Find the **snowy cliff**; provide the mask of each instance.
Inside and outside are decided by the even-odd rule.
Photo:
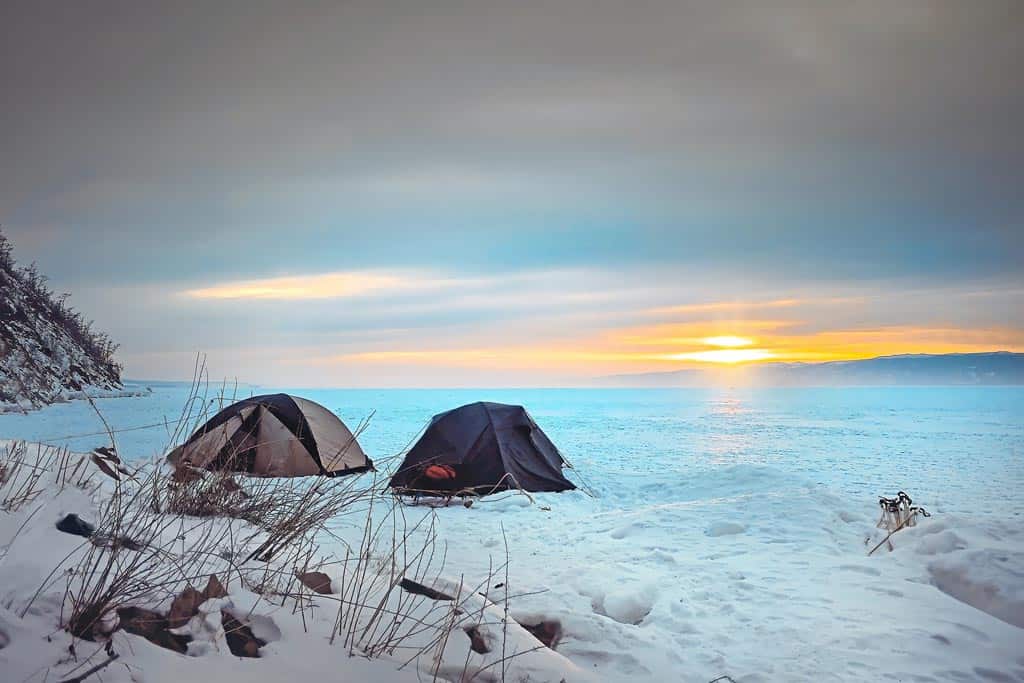
[[[120,367],[112,358],[116,347],[104,334],[94,332],[81,315],[66,306],[67,295],[55,295],[46,285],[46,278],[38,273],[34,266],[19,268],[12,259],[10,242],[0,233],[0,411],[36,408],[60,400],[81,396],[83,392],[110,392],[121,388]]]

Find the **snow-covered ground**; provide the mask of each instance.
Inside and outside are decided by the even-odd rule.
[[[447,546],[446,576],[475,583],[510,552],[509,591],[512,614],[526,622],[542,617],[559,620],[565,631],[557,652],[602,680],[708,680],[726,673],[738,681],[818,680],[1024,681],[1024,390],[1017,388],[805,389],[801,390],[295,391],[327,405],[351,423],[377,409],[361,444],[384,467],[434,412],[479,399],[523,403],[577,469],[569,476],[590,486],[597,497],[578,492],[538,495],[534,504],[520,496],[486,498],[469,509],[459,506],[437,510],[440,537]],[[103,443],[103,437],[65,438],[103,430],[86,404],[57,405],[34,414],[0,416],[0,436],[40,441],[59,436],[80,450]],[[98,402],[114,428],[142,426],[177,417],[185,389],[174,385],[154,385],[152,396]],[[893,537],[895,551],[866,554],[879,536],[877,497],[906,490],[933,515]],[[146,458],[166,447],[167,430],[148,428],[118,433],[120,450],[128,457]],[[362,530],[357,520],[339,519],[332,529],[350,543]],[[18,655],[0,649],[2,663]],[[17,556],[13,547],[0,570]]]
[[[516,621],[505,618],[506,591],[459,576],[448,580],[433,558],[444,556],[435,544],[395,542],[383,506],[374,508],[385,531],[376,541],[362,541],[362,531],[334,539],[352,550],[289,544],[268,560],[251,558],[268,536],[265,529],[239,519],[156,514],[149,492],[168,478],[151,478],[156,467],[144,467],[117,485],[80,454],[37,445],[0,440],[0,658],[0,680],[34,682],[61,680],[83,675],[115,655],[96,678],[108,681],[178,682],[183,674],[202,680],[280,681],[299,675],[318,680],[369,680],[393,683],[426,679],[479,682],[554,680],[587,682],[595,677],[542,645]],[[117,607],[140,607],[151,612],[136,618],[111,607],[73,638],[62,626],[75,624],[76,596],[96,595],[95,590],[120,583],[122,575],[130,586],[119,590]],[[259,657],[244,659],[233,655],[224,633],[239,628],[228,619],[244,624],[260,642]],[[176,614],[176,596],[185,596],[188,585],[206,592],[171,630],[154,626],[162,615]],[[149,624],[165,638],[184,637],[181,654],[152,644],[125,623]],[[304,590],[294,576],[308,567],[330,573],[327,596]],[[70,514],[95,528],[92,542],[56,526]],[[438,600],[409,592],[397,583],[406,578],[452,597]],[[406,517],[425,521],[419,528],[428,529],[432,514],[425,510]],[[280,480],[269,485],[301,488],[311,481]],[[132,541],[114,555],[111,548],[118,538]],[[332,480],[328,488],[345,489],[348,482]],[[206,587],[214,574],[223,591]],[[504,573],[492,572],[494,582],[503,583]],[[345,511],[368,509],[357,502]],[[100,630],[100,639],[82,635]]]
[[[52,403],[65,403],[86,400],[87,397],[95,399],[104,398],[123,398],[144,396],[151,392],[147,389],[139,387],[128,389],[114,389],[95,386],[89,386],[79,390],[62,390],[49,396]],[[11,413],[27,413],[37,408],[28,402],[10,402],[0,401],[0,414]]]

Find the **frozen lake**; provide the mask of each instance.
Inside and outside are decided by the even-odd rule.
[[[1024,497],[1018,494],[1024,481],[1024,387],[951,387],[772,389],[568,389],[342,390],[240,387],[236,396],[286,391],[311,398],[333,410],[351,426],[374,413],[360,442],[373,459],[395,454],[413,439],[432,415],[471,401],[488,400],[524,405],[607,506],[621,506],[640,481],[646,501],[675,500],[681,485],[700,495],[702,480],[733,471],[759,472],[801,485],[820,485],[843,495],[871,498],[895,487],[909,489],[925,500],[965,510],[992,507],[1019,513]],[[77,401],[25,415],[0,415],[0,436],[65,443],[81,451],[106,443],[105,434],[66,438],[75,435],[102,432],[104,428],[87,403]],[[98,399],[97,404],[112,428],[121,429],[178,420],[188,387],[181,383],[131,383],[128,388],[151,387],[154,393],[142,398]],[[168,444],[168,431],[161,426],[117,434],[121,453],[132,460],[159,454]]]
[[[406,447],[433,414],[477,399],[523,404],[576,469],[567,476],[597,493],[546,494],[532,507],[517,499],[439,510],[442,535],[449,545],[448,572],[485,573],[491,553],[503,556],[502,524],[509,542],[514,593],[540,592],[523,598],[514,608],[560,618],[567,633],[560,652],[612,680],[706,680],[725,673],[739,680],[877,680],[891,675],[904,680],[1024,680],[1024,454],[1024,388],[875,388],[723,389],[605,390],[286,390],[319,402],[338,413],[351,427],[376,410],[360,442],[371,457],[380,461]],[[73,402],[26,415],[0,415],[0,437],[66,443],[81,451],[104,443],[103,427],[86,402]],[[187,386],[153,382],[151,396],[96,401],[114,430],[178,420]],[[878,495],[892,495],[902,488],[934,516],[896,537],[896,552],[866,557],[865,540],[875,532]],[[157,455],[168,445],[167,429],[160,427],[119,432],[121,454],[133,460]],[[280,389],[245,387],[238,398]]]

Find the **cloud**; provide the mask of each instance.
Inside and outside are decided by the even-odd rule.
[[[666,356],[707,352],[706,336],[743,336],[780,358],[829,358],[889,350],[1020,346],[1012,331],[1024,327],[1022,201],[1024,92],[1016,85],[1024,50],[1018,31],[1023,4],[1015,0],[827,3],[543,2],[405,4],[356,1],[285,8],[234,0],[219,3],[139,1],[110,13],[82,4],[21,3],[5,14],[0,79],[5,84],[0,173],[0,213],[22,261],[33,261],[122,344],[132,374],[143,375],[170,346],[213,350],[231,371],[320,380],[325,367],[344,367],[330,381],[444,377],[472,360],[465,381],[507,378],[496,366],[515,363],[520,375],[553,376],[564,366],[581,375],[609,364],[664,367]],[[313,357],[348,357],[342,366],[284,364]],[[250,338],[276,350],[265,358],[240,351]]]
[[[787,290],[762,289],[763,299],[741,298],[742,282],[732,292],[707,284],[704,275],[676,279],[656,269],[629,272],[580,269],[481,274],[393,269],[374,271],[340,271],[169,288],[89,288],[76,292],[74,303],[89,312],[110,307],[119,315],[98,320],[123,345],[129,376],[152,377],[176,359],[183,364],[196,351],[210,352],[214,374],[266,381],[373,385],[375,380],[393,385],[446,383],[446,370],[465,384],[577,382],[605,374],[667,370],[726,360],[746,362],[832,360],[898,353],[1024,349],[1024,320],[1015,315],[1024,294],[1019,288],[946,288],[903,291],[870,282],[857,290],[810,286],[814,296],[794,285]],[[260,339],[263,356],[241,350],[253,338]],[[212,289],[209,299],[179,294]],[[750,351],[757,355],[719,354],[723,350]],[[362,280],[367,273],[384,279]]]
[[[298,269],[321,271],[405,267],[526,269],[661,264],[687,270],[705,264],[763,279],[780,272],[850,281],[900,276],[942,280],[1019,272],[1022,242],[1014,235],[1024,213],[1019,191],[1024,100],[1013,79],[1024,53],[1017,31],[1020,2],[925,2],[898,9],[885,2],[746,5],[658,2],[630,5],[569,0],[491,7],[401,8],[365,1],[289,10],[228,0],[219,12],[193,0],[169,6],[144,0],[119,10],[116,31],[101,11],[23,3],[4,16],[10,33],[0,68],[6,87],[0,193],[5,225],[16,237],[39,225],[60,225],[62,236],[31,255],[50,271],[67,270],[89,279],[155,280],[174,276],[256,278]]]
[[[629,304],[654,296],[665,296],[665,290],[655,284],[643,282],[623,283],[614,274],[594,269],[567,268],[478,274],[399,270],[343,271],[230,281],[184,289],[179,294],[192,299],[219,300],[315,301],[335,298],[387,300],[389,314],[393,316],[442,315],[446,313],[495,311],[508,314],[518,311],[534,312],[574,307],[579,311],[616,302]],[[354,309],[349,307],[345,317],[349,319]]]
[[[792,298],[761,301],[725,301],[676,305],[648,309],[646,313],[653,315],[695,314],[747,311],[778,308],[790,308],[807,303],[807,300]]]
[[[280,300],[290,301],[328,299],[364,296],[404,290],[421,290],[455,286],[456,281],[406,275],[352,271],[235,281],[184,291],[183,295],[196,299],[235,299]]]

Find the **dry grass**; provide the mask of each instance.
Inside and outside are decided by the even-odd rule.
[[[50,447],[39,444],[29,444],[23,441],[16,441],[0,448],[0,511],[13,512],[34,501],[44,492],[51,489],[54,483],[61,488],[70,485],[89,491],[94,490],[98,485],[94,480],[95,471],[90,468],[87,458],[63,448]]]
[[[130,606],[159,610],[189,585],[199,585],[215,573],[226,586],[240,585],[279,607],[289,607],[309,626],[316,609],[337,603],[329,640],[354,656],[389,657],[406,667],[415,663],[437,678],[504,680],[509,660],[527,652],[504,653],[509,609],[493,625],[485,622],[488,588],[498,580],[508,584],[508,548],[504,562],[473,585],[461,578],[450,600],[435,600],[403,589],[403,579],[432,587],[440,582],[448,556],[438,537],[436,511],[416,509],[417,519],[407,519],[408,509],[390,495],[380,493],[377,477],[261,479],[214,472],[190,482],[177,482],[166,468],[153,464],[129,478],[102,480],[103,491],[95,533],[52,570],[21,613],[27,613],[36,597],[63,584],[62,623],[75,638],[105,642],[116,627],[116,610]],[[0,458],[0,504],[7,510],[26,505],[57,481],[58,487],[73,486],[96,492],[95,469],[88,460],[60,449],[32,450],[23,444],[7,448],[7,458]],[[462,639],[473,627],[499,626],[502,657],[490,665],[495,672],[473,671],[467,655],[461,674],[442,663],[452,632]],[[201,422],[227,400],[224,389],[211,400],[197,388],[205,370],[197,362],[196,381],[176,428],[167,430],[172,444],[186,432],[185,424]],[[310,572],[325,572],[334,577],[332,594],[318,594],[297,578]],[[349,544],[331,529],[340,522],[362,525],[358,541]],[[321,554],[322,542],[344,549],[344,556]]]
[[[492,581],[492,575],[451,602],[437,602],[405,591],[400,585],[405,578],[430,585],[439,578],[445,559],[438,553],[436,519],[432,510],[412,524],[405,519],[405,508],[388,497],[375,501],[375,483],[358,485],[354,479],[257,480],[245,498],[245,520],[216,517],[191,517],[180,512],[156,513],[150,504],[152,488],[172,484],[169,475],[155,468],[146,480],[125,484],[117,481],[103,508],[94,538],[114,539],[105,543],[87,543],[84,551],[63,574],[55,570],[43,585],[66,580],[64,624],[75,637],[93,641],[106,639],[114,628],[117,609],[129,606],[158,606],[167,603],[186,586],[198,583],[213,572],[225,578],[225,584],[236,582],[280,606],[289,606],[305,620],[313,604],[313,592],[297,578],[310,571],[326,571],[336,576],[337,594],[315,596],[317,602],[338,603],[331,639],[352,655],[375,657],[413,652],[409,662],[427,653],[440,663],[449,632],[469,618],[465,600]],[[347,547],[344,559],[319,556],[321,534],[331,535],[329,523],[346,514],[365,514],[360,545]],[[230,508],[236,492],[228,492],[217,502],[204,502],[204,511]],[[427,647],[407,645],[422,642],[424,633],[432,634]],[[131,545],[117,539],[131,539]]]
[[[152,481],[142,481],[130,487],[118,482],[100,507],[96,532],[74,553],[64,560],[72,566],[65,570],[59,565],[43,583],[40,593],[53,582],[62,580],[66,581],[63,622],[75,637],[93,640],[105,638],[112,629],[115,611],[124,606],[160,604],[179,592],[184,585],[203,579],[214,569],[221,569],[224,563],[221,554],[221,529],[208,521],[198,523],[185,517],[152,514],[146,503],[146,488]],[[152,479],[161,478],[161,473],[154,471]]]
[[[449,602],[405,591],[401,582],[406,578],[430,587],[440,580],[447,558],[438,537],[435,512],[431,509],[415,521],[406,520],[406,508],[389,497],[374,500],[374,486],[357,487],[340,480],[321,480],[332,486],[279,489],[281,480],[269,480],[254,490],[250,521],[155,513],[149,504],[149,488],[168,475],[158,472],[140,482],[114,483],[114,492],[104,503],[95,537],[114,540],[105,543],[85,542],[79,554],[55,569],[39,589],[66,582],[62,623],[75,638],[105,642],[116,627],[116,611],[129,605],[160,609],[189,585],[198,585],[214,572],[228,585],[241,585],[275,604],[301,614],[304,624],[318,606],[338,604],[331,628],[331,642],[342,647],[349,656],[389,657],[403,668],[413,665],[429,671],[435,679],[502,680],[509,661],[528,652],[514,652],[493,663],[493,676],[472,668],[467,656],[461,674],[443,661],[450,637],[467,638],[468,628],[488,624],[484,613],[489,585],[507,578],[508,559],[473,585],[462,579]],[[336,514],[363,514],[363,533],[358,544],[347,547],[344,557],[320,557],[319,537],[331,533],[327,522]],[[297,578],[310,571],[325,571],[334,577],[334,594],[315,594]],[[503,633],[507,626],[507,619],[491,619]],[[131,539],[139,551],[116,539]],[[286,508],[272,506],[290,500]],[[262,518],[255,511],[268,511]]]

